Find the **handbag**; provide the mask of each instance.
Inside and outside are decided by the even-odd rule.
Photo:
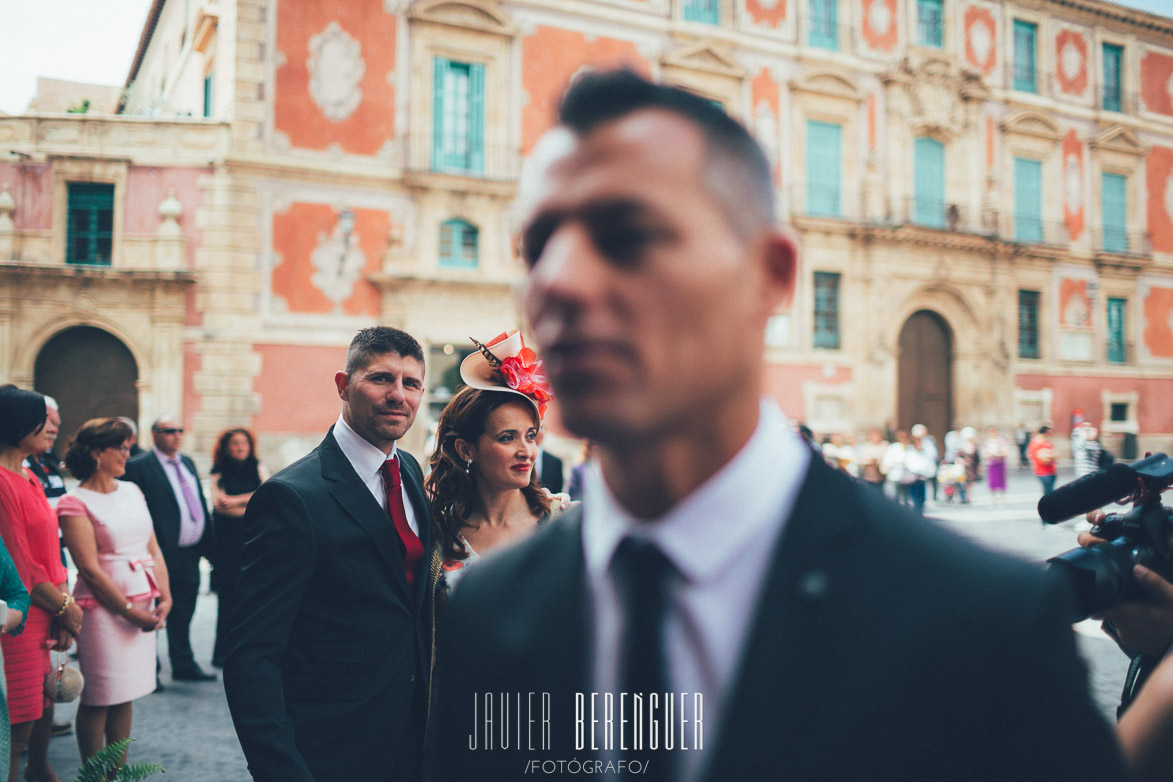
[[[46,697],[53,703],[68,703],[78,698],[84,686],[84,678],[80,670],[68,664],[69,660],[68,650],[57,652],[59,663],[46,674],[44,689]]]

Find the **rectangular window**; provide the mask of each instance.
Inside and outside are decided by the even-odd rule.
[[[944,148],[942,143],[930,138],[917,138],[914,143],[914,208],[913,221],[917,224],[937,228],[945,228],[946,216],[945,193]]]
[[[1122,75],[1123,47],[1105,43],[1102,48],[1103,70],[1102,101],[1102,109],[1116,111],[1122,111],[1122,97],[1121,93]]]
[[[433,170],[457,173],[479,173],[483,172],[484,98],[484,66],[435,58],[434,65],[433,138]]]
[[[1127,354],[1125,338],[1125,324],[1126,299],[1120,298],[1107,298],[1107,335],[1106,358],[1109,363],[1127,363]]]
[[[840,277],[839,273],[814,272],[814,333],[813,344],[814,348],[839,349],[840,345],[839,318],[839,285]]]
[[[1036,39],[1037,25],[1016,19],[1013,23],[1014,49],[1013,85],[1015,90],[1033,93],[1037,91],[1036,84]]]
[[[836,50],[838,41],[837,26],[837,0],[809,0],[809,45],[823,49]]]
[[[459,268],[476,268],[478,260],[479,231],[474,225],[462,220],[452,220],[442,223],[439,240],[439,263],[440,267]]]
[[[68,217],[66,263],[77,264],[111,265],[112,254],[114,185],[98,183],[68,183]]]
[[[917,0],[917,43],[923,46],[937,48],[942,48],[943,44],[942,23],[942,0]]]
[[[1035,359],[1040,358],[1038,325],[1039,319],[1039,291],[1019,290],[1018,295],[1018,358]]]
[[[841,125],[810,120],[807,123],[807,211],[810,215],[837,217],[842,216],[840,195],[841,175],[840,167],[841,149]]]
[[[1026,242],[1040,242],[1043,238],[1042,209],[1042,161],[1019,158],[1015,157],[1014,163],[1015,213],[1015,240]]]
[[[1111,422],[1125,422],[1129,421],[1129,403],[1110,403],[1109,418]]]
[[[684,0],[683,16],[685,20],[715,25],[719,24],[719,0]]]
[[[203,84],[203,117],[207,118],[212,116],[213,86],[213,75],[210,73],[204,77]]]
[[[1129,248],[1127,232],[1127,204],[1126,191],[1127,179],[1123,175],[1103,173],[1101,185],[1101,207],[1103,223],[1102,249],[1109,252],[1127,252]]]

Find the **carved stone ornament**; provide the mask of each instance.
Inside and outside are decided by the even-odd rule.
[[[921,132],[939,133],[949,137],[960,136],[963,124],[962,106],[959,97],[964,79],[948,61],[937,59],[929,59],[915,69],[907,59],[902,63],[901,68],[909,78],[905,79],[911,111],[910,124]]]
[[[886,35],[889,31],[893,20],[890,8],[885,0],[873,0],[868,11],[868,22],[871,28],[876,35],[882,37]]]
[[[1074,214],[1079,212],[1083,206],[1083,196],[1082,171],[1079,159],[1075,154],[1067,155],[1064,162],[1064,190],[1068,212]]]
[[[315,271],[311,279],[312,284],[334,303],[336,312],[340,311],[342,303],[351,297],[366,265],[366,259],[359,244],[357,235],[344,233],[340,225],[336,225],[331,234],[320,233],[317,245],[312,253],[311,261]]]
[[[310,94],[314,102],[327,118],[335,122],[343,121],[354,112],[362,101],[362,91],[359,85],[365,73],[365,65],[361,53],[361,44],[343,30],[336,21],[332,21],[325,30],[312,38],[309,43],[310,55],[307,65],[310,75]]]

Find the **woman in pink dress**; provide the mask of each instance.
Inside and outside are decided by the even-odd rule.
[[[85,681],[76,720],[79,750],[83,761],[103,748],[104,743],[114,743],[131,735],[132,701],[155,690],[156,630],[163,625],[171,604],[167,573],[144,497],[136,484],[116,480],[125,473],[132,430],[117,418],[92,419],[80,428],[64,460],[81,485],[60,499],[57,510],[66,544],[80,574],[73,597],[86,613],[78,644],[78,659]]]
[[[48,762],[49,723],[34,735],[34,726],[41,722],[51,722],[44,693],[44,679],[50,668],[49,648],[67,650],[82,626],[82,613],[66,590],[67,574],[60,555],[58,525],[37,479],[22,466],[23,459],[48,447],[44,439],[47,411],[43,395],[5,384],[0,391],[0,508],[10,509],[0,515],[0,533],[32,602],[23,634],[1,638],[12,741],[8,780],[14,782],[20,779],[20,757],[27,746],[29,755],[25,778],[34,782],[56,782],[57,778]]]

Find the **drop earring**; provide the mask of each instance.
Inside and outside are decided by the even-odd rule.
[[[472,461],[473,460],[469,459],[466,462],[465,473],[468,474],[470,473],[471,463],[472,465]]]

